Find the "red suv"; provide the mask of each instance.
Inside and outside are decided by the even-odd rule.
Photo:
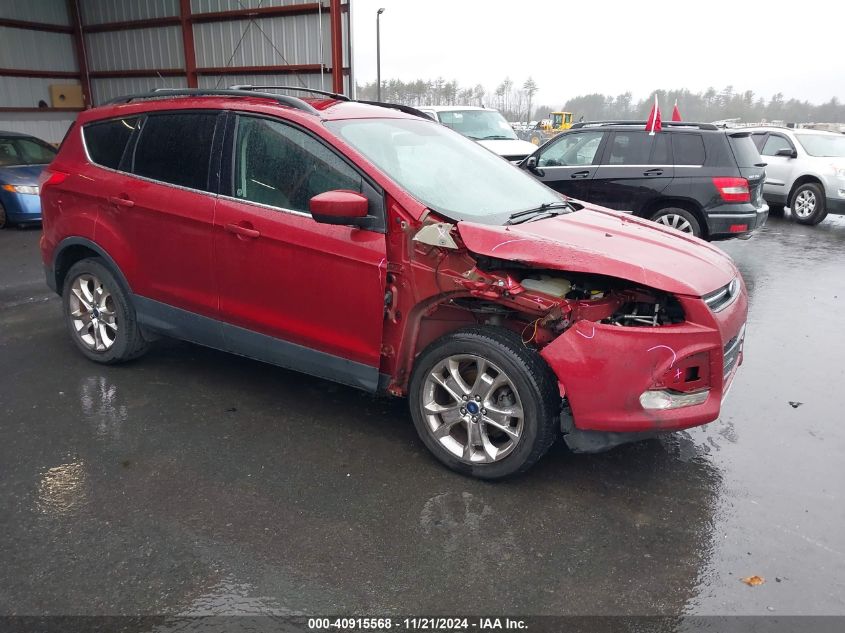
[[[409,397],[412,419],[424,443],[443,463],[460,472],[492,480],[524,470],[538,460],[561,432],[572,451],[597,451],[628,441],[713,421],[741,359],[747,304],[744,284],[732,261],[718,249],[676,230],[564,197],[469,139],[407,108],[351,101],[338,94],[302,99],[241,88],[237,90],[156,92],[124,98],[80,114],[41,181],[43,224],[42,252],[48,284],[61,295],[68,332],[80,351],[95,362],[114,363],[136,358],[159,334],[183,339],[371,391]]]

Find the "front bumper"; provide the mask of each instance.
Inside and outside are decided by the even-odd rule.
[[[756,208],[749,205],[741,205],[745,207],[739,212],[726,212],[723,206],[719,208],[719,212],[707,214],[708,226],[710,239],[722,239],[736,237],[747,237],[753,232],[763,227],[768,219],[769,207],[765,202]]]
[[[636,434],[635,439],[706,424],[719,416],[722,401],[742,360],[742,348],[747,309],[745,289],[742,284],[742,292],[735,302],[720,312],[712,312],[700,298],[680,297],[687,319],[686,323],[656,327],[621,327],[581,320],[540,351],[541,355],[558,377],[562,396],[566,398],[572,417],[570,432],[594,432],[618,434]],[[646,391],[664,388],[661,378],[690,356],[705,355],[700,358],[708,358],[709,389],[706,400],[700,404],[673,409],[645,409],[639,397]]]
[[[845,215],[845,198],[836,198],[826,197],[826,209],[829,214]]]
[[[40,198],[38,195],[3,192],[5,193],[0,199],[6,211],[8,221],[16,223],[20,223],[41,222],[42,216]]]

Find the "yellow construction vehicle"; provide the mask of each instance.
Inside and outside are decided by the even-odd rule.
[[[572,112],[551,112],[548,119],[543,120],[526,134],[526,139],[538,146],[562,131],[570,129],[572,125]]]

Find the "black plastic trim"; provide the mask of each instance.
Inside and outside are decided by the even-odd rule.
[[[340,383],[370,392],[376,392],[381,381],[378,368],[350,360],[184,310],[135,294],[132,301],[140,324],[147,330],[167,336],[184,340]]]

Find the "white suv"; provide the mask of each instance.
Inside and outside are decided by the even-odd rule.
[[[497,110],[472,106],[459,106],[424,106],[417,109],[446,126],[479,143],[495,153],[512,162],[519,162],[536,150],[536,146],[526,141],[519,139],[511,126]]]
[[[766,178],[763,194],[771,209],[776,210],[788,206],[799,223],[813,225],[822,221],[828,213],[845,214],[845,135],[826,131],[772,127],[748,129],[766,164]]]

